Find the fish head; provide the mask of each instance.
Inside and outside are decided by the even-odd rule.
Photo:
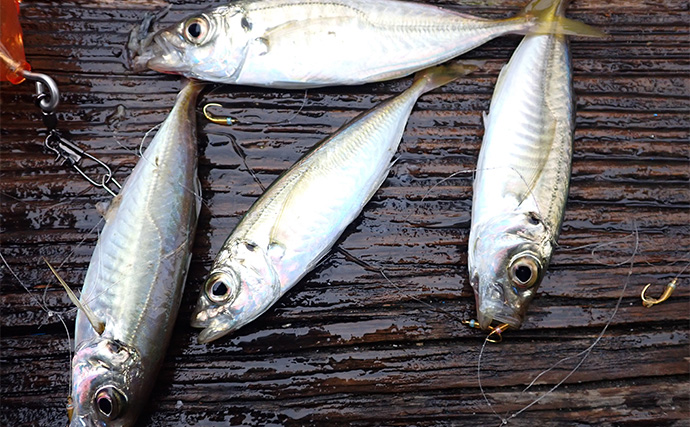
[[[535,212],[505,214],[481,224],[473,235],[472,245],[468,259],[471,285],[474,291],[477,305],[477,314],[480,327],[485,330],[494,322],[505,323],[516,329],[521,326],[529,304],[533,298],[543,278],[551,257],[552,247],[549,230],[539,215]]]
[[[247,26],[242,9],[230,6],[222,6],[190,17],[146,37],[130,37],[129,48],[132,52],[133,69],[140,70],[148,68],[165,73],[180,74],[190,78],[231,83],[241,68],[250,39],[248,33],[252,25]]]
[[[192,327],[203,328],[198,339],[200,343],[207,343],[230,333],[255,319],[264,312],[280,297],[281,291],[280,280],[266,252],[254,243],[237,241],[220,252],[205,283],[192,316]]]
[[[70,421],[70,427],[126,426],[133,425],[152,386],[143,382],[143,368],[140,355],[135,349],[119,341],[100,337],[96,337],[83,343],[77,350],[72,362],[72,390],[68,405],[68,414]]]

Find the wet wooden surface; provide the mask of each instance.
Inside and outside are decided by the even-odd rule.
[[[213,86],[200,102],[218,101],[245,123],[230,129],[199,120],[200,173],[205,203],[200,219],[191,270],[173,340],[140,426],[305,425],[498,425],[501,418],[516,413],[563,380],[563,384],[534,405],[509,420],[512,425],[689,425],[689,270],[690,237],[688,147],[688,5],[686,1],[575,0],[568,14],[609,31],[610,40],[572,40],[578,110],[572,185],[559,248],[522,329],[508,332],[503,343],[484,348],[480,377],[489,405],[479,389],[477,367],[484,335],[459,323],[474,316],[474,300],[467,280],[466,249],[470,223],[471,177],[483,133],[482,122],[498,72],[520,40],[518,36],[499,38],[466,56],[488,61],[481,72],[422,97],[414,111],[401,144],[400,157],[379,192],[341,238],[337,246],[385,273],[390,281],[335,251],[263,316],[231,336],[208,345],[199,345],[188,321],[206,271],[227,234],[262,191],[250,172],[265,186],[315,144],[359,112],[408,87],[410,79],[353,87],[325,88],[306,92]],[[94,204],[109,198],[42,150],[44,132],[29,83],[14,87],[2,83],[1,150],[2,241],[1,354],[2,363],[0,425],[63,426],[69,377],[69,341],[60,317],[72,333],[75,311],[41,259],[47,257],[76,289],[81,285],[102,222]],[[137,160],[136,151],[144,133],[164,119],[180,86],[179,78],[150,72],[135,74],[128,72],[123,51],[130,28],[142,19],[145,11],[168,2],[110,0],[68,1],[23,1],[21,13],[27,57],[34,69],[55,77],[63,94],[59,112],[60,126],[74,141],[117,168],[116,175],[122,182]],[[489,0],[463,6],[450,1],[434,3],[489,17],[507,16],[520,9],[525,0]],[[639,294],[644,284],[654,283],[654,294],[679,273],[679,285],[670,301],[648,310],[640,304]],[[166,23],[214,2],[176,0]],[[576,372],[567,376],[610,319],[623,292],[623,298],[609,328]],[[564,358],[570,358],[542,376],[525,392],[532,379]]]

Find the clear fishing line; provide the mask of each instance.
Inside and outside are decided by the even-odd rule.
[[[485,401],[491,410],[501,421],[499,426],[508,424],[508,422],[530,408],[557,389],[566,381],[578,370],[588,357],[593,349],[600,341],[615,317],[619,309],[628,286],[633,272],[634,262],[634,257],[638,253],[639,245],[639,233],[635,223],[633,223],[633,232],[635,236],[635,242],[632,254],[628,260],[630,267],[622,289],[612,313],[602,330],[592,344],[584,350],[577,354],[563,358],[547,369],[538,374],[526,388],[521,392],[525,392],[542,376],[566,361],[582,356],[579,362],[560,381],[547,391],[524,407],[506,418],[503,417],[497,413],[488,399],[481,382],[481,364],[482,358],[487,341],[489,337],[486,338],[480,350],[477,367],[477,374],[480,391]]]
[[[71,366],[72,360],[71,337],[68,326],[60,313],[51,310],[34,296],[30,290],[23,282],[16,273],[10,266],[0,251],[0,257],[4,265],[20,285],[29,295],[32,300],[43,310],[47,313],[48,317],[57,316],[60,322],[63,326],[67,335],[68,341],[67,350],[68,348],[68,366]],[[69,375],[68,386],[68,391],[67,396],[71,395],[72,383],[71,375]]]

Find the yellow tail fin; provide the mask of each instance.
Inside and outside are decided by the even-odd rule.
[[[483,65],[484,61],[459,61],[425,69],[415,74],[414,81],[414,85],[423,84],[422,92],[427,92],[451,82],[461,77],[471,73],[478,69]]]
[[[580,21],[565,18],[564,13],[570,0],[532,0],[523,10],[520,16],[535,20],[535,26],[528,30],[527,34],[558,34],[591,37],[606,37],[607,34]]]

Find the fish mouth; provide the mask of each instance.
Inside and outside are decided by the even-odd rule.
[[[191,327],[203,329],[198,336],[198,342],[204,344],[218,339],[234,331],[237,327],[238,319],[228,314],[225,306],[217,306],[210,304],[210,302],[202,298],[199,301],[192,315],[191,323]]]
[[[512,308],[508,305],[494,300],[489,300],[478,298],[477,311],[478,322],[481,329],[488,330],[494,321],[502,324],[506,324],[515,329],[519,329],[523,321],[523,315]]]
[[[490,313],[479,311],[478,314],[478,321],[480,328],[485,330],[489,329],[492,323],[496,322],[500,324],[506,324],[510,327],[514,329],[519,329],[522,323],[522,319],[506,313]]]
[[[130,42],[131,46],[130,49],[133,53],[131,62],[133,71],[142,71],[147,69],[151,69],[159,72],[172,73],[178,73],[182,71],[184,66],[180,51],[170,39],[170,35],[167,30],[162,30],[157,33],[148,35],[144,38],[138,41]]]
[[[206,344],[216,340],[227,335],[233,331],[232,325],[232,321],[228,322],[229,319],[215,319],[209,323],[211,324],[203,329],[199,334],[197,339],[200,344]]]

